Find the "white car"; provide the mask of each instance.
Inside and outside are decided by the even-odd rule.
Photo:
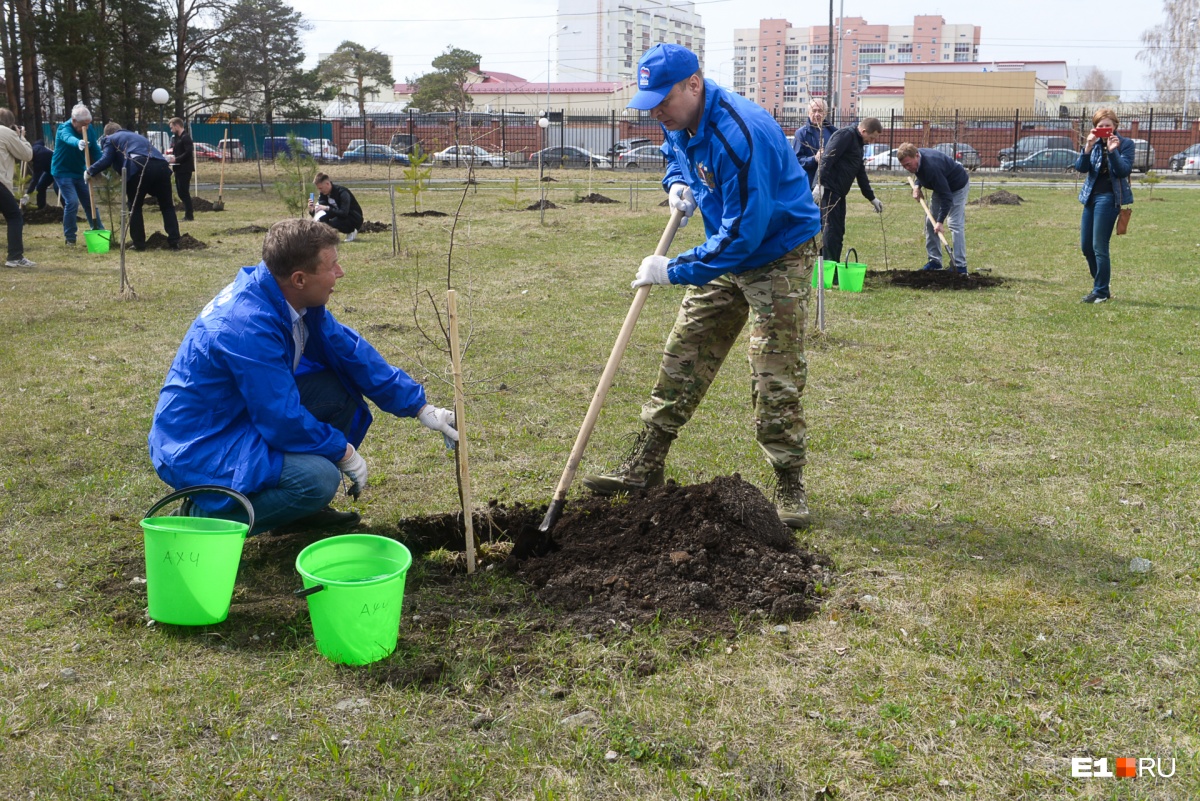
[[[897,149],[890,149],[876,154],[864,160],[864,164],[867,170],[890,169],[899,169],[901,166],[897,156]]]
[[[469,166],[473,164],[478,167],[487,166],[505,166],[507,162],[504,156],[499,154],[493,154],[481,147],[472,145],[458,145],[449,147],[433,155],[433,163],[449,166]]]
[[[330,139],[315,139],[311,141],[314,147],[319,153],[314,154],[319,160],[336,162],[340,159],[339,152]]]

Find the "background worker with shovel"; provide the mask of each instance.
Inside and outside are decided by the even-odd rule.
[[[338,530],[358,524],[359,514],[330,508],[344,474],[350,482],[347,493],[356,497],[367,485],[367,464],[357,451],[372,421],[364,395],[386,412],[403,417],[415,417],[425,426],[457,442],[454,412],[427,404],[424,388],[400,369],[389,364],[363,337],[337,321],[325,307],[344,271],[338,261],[339,234],[331,227],[306,219],[290,219],[274,224],[265,237],[262,263],[244,268],[201,312],[182,342],[160,394],[149,436],[150,455],[159,477],[176,489],[211,483],[246,494],[256,512],[253,535],[269,529]],[[229,498],[207,494],[198,496],[187,514],[247,522],[246,511]]]
[[[66,246],[76,245],[77,217],[81,202],[92,230],[104,230],[98,211],[93,208],[89,186],[85,173],[87,161],[99,159],[102,153],[97,145],[86,133],[92,119],[92,114],[86,105],[78,104],[72,109],[70,119],[61,123],[57,129],[51,168],[51,174],[58,186],[63,208],[63,226]],[[89,151],[90,159],[85,160],[84,151]]]
[[[146,239],[143,210],[146,194],[156,198],[162,217],[170,249],[178,250],[181,236],[171,188],[171,170],[165,156],[142,135],[123,129],[118,123],[110,122],[105,126],[103,155],[88,168],[88,177],[95,177],[110,167],[119,175],[124,168],[126,172],[126,193],[130,209],[129,229],[134,249],[142,252],[146,247]]]
[[[696,55],[680,45],[658,44],[639,60],[638,91],[629,106],[650,112],[664,128],[667,167],[663,185],[672,208],[690,216],[699,207],[707,235],[706,242],[673,258],[656,255],[644,258],[632,286],[675,283],[689,285],[667,343],[658,378],[640,417],[646,425],[632,453],[613,474],[582,476],[583,485],[602,495],[662,484],[668,449],[703,397],[749,317],[751,324],[749,352],[757,438],[778,478],[777,504],[780,518],[791,527],[805,527],[810,521],[802,474],[806,456],[806,426],[800,397],[806,381],[804,329],[811,270],[820,250],[820,218],[803,171],[778,124],[765,110],[703,78]]]
[[[944,231],[948,227],[952,235],[952,268],[960,275],[968,274],[965,239],[965,216],[969,190],[969,177],[962,165],[950,156],[936,149],[918,148],[912,143],[904,142],[897,148],[897,157],[902,167],[915,175],[913,200],[922,201],[922,188],[928,188],[932,195],[925,221],[925,237],[929,260],[921,270],[943,270],[942,252],[939,239],[944,242]]]

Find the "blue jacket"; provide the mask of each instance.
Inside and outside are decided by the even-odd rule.
[[[315,418],[302,406],[292,367],[295,349],[290,310],[277,281],[264,263],[241,269],[234,281],[205,306],[183,340],[161,390],[148,439],[151,458],[159,477],[176,489],[210,482],[247,494],[278,485],[285,453],[319,454],[335,462],[343,458],[347,442],[357,446],[365,435],[372,418],[363,400],[349,436]],[[425,404],[424,388],[401,370],[390,365],[364,338],[339,322],[324,306],[309,308],[302,318],[309,331],[299,372],[331,369],[351,392],[366,396],[383,410],[399,416],[415,416]],[[194,500],[211,513],[235,508],[234,502],[209,493]]]
[[[770,263],[820,232],[820,213],[812,199],[809,183],[777,122],[763,108],[706,80],[704,110],[695,136],[683,131],[664,131],[665,141],[662,149],[668,161],[663,188],[682,182],[691,187],[704,221],[707,239],[704,243],[673,258],[667,267],[670,282],[703,285],[723,274],[744,272]]]
[[[1133,204],[1133,198],[1130,180],[1135,154],[1135,143],[1131,140],[1115,134],[1120,142],[1115,155],[1109,153],[1103,142],[1097,142],[1089,155],[1081,149],[1075,165],[1077,171],[1088,174],[1078,196],[1079,202],[1086,204],[1091,194],[1103,160],[1107,158],[1114,195],[1120,205]]]
[[[50,173],[56,178],[83,178],[86,167],[84,153],[78,149],[81,138],[76,133],[71,121],[67,120],[59,124],[57,129]],[[100,158],[101,150],[89,134],[89,153],[93,161]]]
[[[818,166],[815,156],[818,151],[825,146],[831,136],[837,129],[828,123],[820,129],[810,122],[804,126],[796,130],[793,139],[793,149],[796,155],[798,162],[808,177],[811,186]]]
[[[919,148],[920,163],[914,177],[917,185],[930,190],[939,199],[939,209],[938,222],[944,222],[950,211],[954,193],[968,186],[969,178],[963,166],[944,152],[931,148]]]
[[[150,143],[147,138],[131,131],[121,130],[104,137],[103,156],[98,160],[93,162],[88,174],[92,176],[98,175],[111,166],[118,175],[128,162],[128,179],[136,176],[151,159],[162,160],[165,165],[166,160],[162,153]]]

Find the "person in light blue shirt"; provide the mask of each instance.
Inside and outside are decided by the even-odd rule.
[[[749,351],[756,438],[777,477],[776,503],[780,519],[792,528],[810,524],[802,472],[806,459],[806,427],[801,398],[806,379],[804,332],[811,271],[820,250],[820,218],[808,180],[779,125],[764,109],[704,78],[695,54],[680,45],[658,44],[639,60],[638,90],[629,107],[647,112],[663,126],[666,172],[662,184],[672,210],[688,218],[699,209],[705,230],[705,241],[672,257],[652,255],[643,259],[632,285],[679,284],[688,286],[673,329],[667,341],[658,380],[640,415],[645,427],[632,455],[614,473],[584,475],[581,482],[595,493],[608,494],[663,484],[667,450],[700,402],[731,349],[750,319]]]

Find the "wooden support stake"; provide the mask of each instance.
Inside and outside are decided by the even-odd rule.
[[[449,326],[449,339],[455,395],[455,420],[459,438],[456,450],[456,456],[459,467],[461,496],[464,518],[466,555],[468,574],[474,573],[476,567],[475,538],[473,527],[473,504],[468,464],[468,452],[465,428],[465,404],[459,343],[457,304],[457,292],[451,288],[447,293]]]

